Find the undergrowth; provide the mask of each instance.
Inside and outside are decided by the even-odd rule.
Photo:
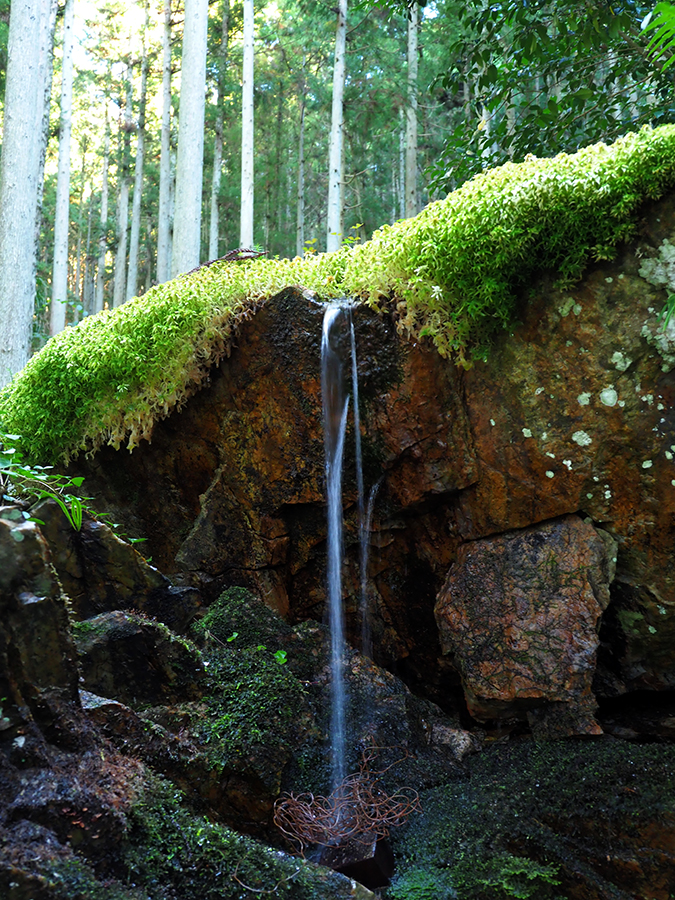
[[[115,310],[98,314],[52,338],[0,395],[0,420],[5,430],[23,435],[32,456],[48,462],[67,460],[83,451],[93,452],[106,442],[118,447],[125,440],[130,448],[151,435],[154,423],[183,403],[207,381],[211,367],[230,351],[237,325],[263,302],[288,286],[302,284],[323,300],[350,294],[377,308],[395,308],[401,328],[418,337],[429,336],[441,354],[462,363],[484,355],[494,334],[515,322],[520,291],[536,273],[547,269],[566,285],[578,278],[589,259],[611,259],[618,243],[633,236],[641,203],[658,197],[675,184],[675,125],[630,134],[610,146],[599,144],[570,155],[562,154],[552,159],[533,158],[482,173],[443,200],[430,204],[419,216],[381,228],[369,242],[303,258],[215,264],[156,287]]]

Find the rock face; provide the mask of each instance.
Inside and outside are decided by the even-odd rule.
[[[353,313],[357,350],[366,491],[374,491],[368,587],[375,657],[448,709],[461,703],[460,674],[470,695],[469,654],[456,655],[457,640],[443,637],[456,662],[443,654],[433,612],[439,590],[476,542],[576,515],[609,533],[618,546],[616,572],[608,602],[595,595],[596,609],[586,603],[587,585],[570,601],[580,618],[560,607],[554,628],[564,631],[553,681],[563,685],[571,663],[564,647],[586,644],[582,695],[592,672],[600,611],[595,692],[612,698],[643,689],[670,690],[675,684],[675,576],[671,563],[675,524],[675,378],[675,319],[663,329],[664,284],[675,290],[671,240],[675,234],[675,198],[645,208],[640,238],[614,261],[590,264],[583,280],[568,290],[555,289],[546,277],[523,292],[521,324],[493,347],[489,360],[463,372],[440,358],[434,350],[397,335],[394,319],[359,307]],[[277,296],[241,328],[236,349],[212,374],[211,385],[156,427],[152,441],[131,453],[106,449],[76,465],[88,490],[131,532],[145,537],[154,561],[176,581],[201,588],[208,601],[229,584],[248,585],[292,622],[323,615],[326,534],[319,364],[322,307],[297,288]],[[352,434],[347,436],[344,591],[349,639],[359,643],[359,550]],[[471,708],[484,717],[497,700],[468,695]],[[456,611],[445,610],[447,622],[466,614],[472,601],[460,597]],[[526,715],[519,697],[508,700],[515,715]],[[533,707],[564,701],[543,693]],[[492,620],[494,629],[513,627],[513,620]],[[481,617],[461,629],[484,631]]]
[[[596,665],[599,620],[610,601],[610,583],[614,575],[617,548],[614,539],[573,515],[544,524],[462,545],[435,607],[443,651],[452,655],[460,671],[469,711],[476,719],[497,719],[505,711],[510,716],[519,707],[529,713],[533,731],[550,737],[578,733],[600,734],[601,730],[593,717],[596,705],[591,688]]]

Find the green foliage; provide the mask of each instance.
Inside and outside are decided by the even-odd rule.
[[[457,185],[480,170],[510,160],[521,161],[527,153],[551,155],[562,150],[571,151],[590,142],[615,139],[629,129],[673,121],[675,110],[671,79],[655,66],[641,23],[652,6],[636,0],[607,3],[580,3],[576,0],[535,0],[527,3],[517,0],[494,3],[483,0],[470,0],[461,12],[462,35],[449,49],[446,69],[436,85],[463,106],[465,114],[457,120],[441,154],[430,170],[437,188]],[[668,34],[665,23],[658,34]]]
[[[0,432],[0,493],[2,500],[11,502],[17,499],[27,499],[33,502],[46,498],[51,499],[58,504],[74,530],[79,531],[82,525],[83,509],[82,500],[76,495],[71,493],[71,489],[79,489],[84,479],[80,477],[68,477],[54,472],[51,466],[32,465],[24,458],[24,454],[19,446],[20,436]],[[25,518],[30,518],[28,513]]]
[[[369,242],[302,259],[215,264],[154,288],[116,310],[92,317],[52,338],[0,395],[0,421],[5,429],[24,435],[24,449],[34,457],[48,460],[67,459],[82,451],[94,451],[107,441],[117,447],[126,438],[130,449],[151,433],[154,423],[181,404],[205,382],[211,367],[228,352],[238,323],[262,302],[290,285],[303,284],[324,298],[355,294],[376,308],[388,308],[395,298],[402,325],[414,336],[430,336],[440,353],[463,361],[483,354],[495,334],[515,322],[519,292],[538,271],[549,270],[564,284],[578,278],[589,258],[612,258],[617,244],[633,235],[641,203],[660,196],[675,183],[675,125],[628,135],[611,146],[599,144],[573,154],[508,164],[478,176],[444,199],[429,205],[418,217],[381,228]]]
[[[649,22],[645,27],[645,32],[654,31],[648,45],[649,51],[653,53],[655,59],[661,61],[662,72],[668,69],[675,61],[673,53],[675,49],[675,8],[671,3],[662,2],[657,4]]]

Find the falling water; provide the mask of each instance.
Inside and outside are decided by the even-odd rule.
[[[327,307],[324,317],[322,340],[322,381],[328,517],[327,586],[331,647],[331,762],[332,788],[338,787],[345,778],[345,728],[346,689],[344,678],[344,620],[342,602],[343,521],[342,504],[342,462],[350,396],[345,391],[345,354],[340,354],[340,338],[349,330],[355,442],[355,458],[360,555],[359,559],[362,644],[364,653],[371,654],[367,596],[367,575],[370,522],[379,483],[371,490],[367,510],[365,502],[361,444],[356,344],[351,305],[347,301],[337,302]]]
[[[372,635],[370,625],[370,621],[368,597],[368,579],[367,575],[370,543],[369,538],[373,512],[376,498],[382,479],[375,483],[371,489],[365,516],[363,523],[360,545],[361,552],[360,561],[360,595],[361,617],[361,651],[364,656],[372,657]]]
[[[349,395],[345,395],[343,365],[337,347],[341,321],[345,310],[337,305],[329,305],[324,315],[322,341],[322,382],[326,481],[327,485],[327,539],[328,543],[327,582],[328,605],[331,640],[331,772],[333,789],[341,784],[345,777],[345,718],[346,696],[343,668],[344,628],[342,602],[342,562],[343,548],[342,525],[342,460],[349,402]]]

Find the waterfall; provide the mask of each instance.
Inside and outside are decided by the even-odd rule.
[[[324,423],[325,466],[327,490],[327,595],[331,643],[331,778],[333,790],[341,784],[346,774],[345,728],[346,690],[344,675],[344,618],[342,602],[343,526],[342,493],[342,464],[350,396],[345,392],[346,366],[343,337],[349,336],[355,443],[355,457],[359,543],[359,578],[363,653],[371,654],[370,633],[368,625],[367,576],[369,534],[373,508],[379,482],[371,490],[367,510],[365,504],[360,425],[356,344],[351,304],[346,299],[327,306],[323,322],[321,368]]]
[[[349,395],[345,395],[343,365],[338,346],[340,326],[345,310],[339,305],[329,305],[326,310],[323,323],[321,369],[324,424],[325,464],[327,492],[327,593],[331,642],[331,717],[330,724],[332,789],[341,784],[346,774],[345,763],[345,718],[346,694],[343,669],[344,661],[344,627],[342,603],[342,568],[343,546],[342,509],[342,460],[349,402]]]

